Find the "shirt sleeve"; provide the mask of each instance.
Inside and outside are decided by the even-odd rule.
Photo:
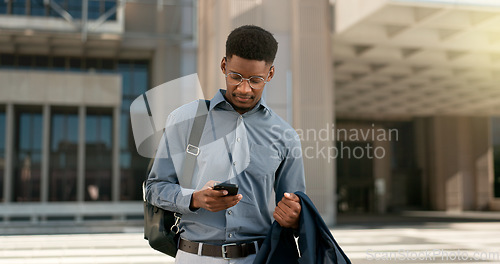
[[[285,192],[292,193],[297,191],[301,191],[305,193],[305,176],[302,153],[300,139],[299,141],[298,135],[295,134],[295,136],[287,138],[294,138],[284,143],[286,146],[285,153],[286,153],[285,157],[281,163],[275,175],[275,183],[274,187],[276,195],[276,204],[281,200]]]
[[[189,207],[194,189],[183,188],[179,184],[178,176],[183,164],[185,156],[185,149],[188,133],[185,131],[190,131],[190,122],[186,121],[177,122],[176,118],[171,114],[167,119],[165,129],[158,147],[154,162],[146,182],[146,200],[152,204],[163,209],[176,212],[183,214],[193,213],[197,210],[192,211]]]

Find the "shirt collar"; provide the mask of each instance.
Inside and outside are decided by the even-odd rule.
[[[234,110],[230,103],[226,100],[224,96],[226,92],[227,91],[223,89],[219,89],[219,90],[215,95],[210,102],[210,104],[209,111],[210,111],[217,106],[221,104],[224,104],[230,108],[228,109]],[[265,98],[261,98],[257,104],[249,111],[244,114],[251,114],[258,111],[259,110],[261,106],[270,112],[268,107],[264,99]],[[227,109],[227,108],[221,105],[222,108]]]

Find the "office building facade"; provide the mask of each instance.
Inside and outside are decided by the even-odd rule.
[[[27,220],[35,222],[56,219],[68,220],[141,218],[142,195],[141,186],[149,160],[137,154],[131,128],[129,110],[131,102],[152,87],[195,71],[196,1],[182,1],[159,3],[161,1],[53,1],[1,1],[0,6],[0,160],[0,216],[4,221]]]

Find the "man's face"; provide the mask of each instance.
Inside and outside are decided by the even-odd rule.
[[[251,60],[245,59],[234,55],[229,58],[223,58],[221,62],[221,69],[223,74],[234,73],[238,73],[244,78],[249,78],[255,76],[263,77],[266,82],[271,80],[274,74],[274,67],[266,63],[265,61]],[[260,100],[264,89],[255,89],[251,88],[247,80],[243,80],[239,85],[231,85],[226,82],[226,87],[227,91],[225,95],[226,100],[230,103],[238,113],[242,114],[252,109]]]

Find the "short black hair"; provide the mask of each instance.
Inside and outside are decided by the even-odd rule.
[[[245,59],[264,61],[268,64],[273,64],[278,48],[278,43],[272,34],[263,28],[253,25],[244,25],[233,30],[228,36],[226,42],[226,58],[230,59],[232,55],[235,55]]]

